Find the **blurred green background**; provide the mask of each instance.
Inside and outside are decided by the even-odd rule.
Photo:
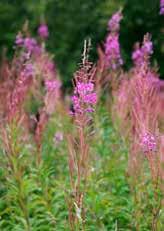
[[[162,63],[164,56],[164,16],[159,15],[159,0],[0,0],[0,49],[2,54],[3,46],[8,48],[8,55],[10,58],[14,50],[13,46],[16,34],[21,28],[24,23],[28,18],[30,30],[33,35],[36,35],[37,27],[40,21],[40,19],[44,17],[49,27],[50,36],[47,42],[47,48],[54,56],[58,69],[60,72],[65,86],[71,83],[70,82],[72,75],[80,61],[83,44],[84,39],[90,37],[92,40],[92,50],[91,52],[92,60],[95,61],[97,57],[97,53],[96,49],[98,44],[103,44],[108,29],[106,29],[108,20],[113,13],[122,7],[123,9],[124,18],[121,24],[120,40],[126,69],[131,66],[131,52],[136,41],[141,41],[145,32],[151,32],[154,45],[154,49],[153,62],[157,62],[159,66],[159,70],[161,77],[164,76],[164,66]]]

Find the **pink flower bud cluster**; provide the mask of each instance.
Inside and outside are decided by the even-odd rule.
[[[123,59],[122,61],[120,50],[119,37],[120,36],[116,33],[112,34],[109,34],[106,40],[105,47],[105,57],[106,65],[109,69],[110,68],[114,70],[116,69],[123,64]]]
[[[132,55],[132,59],[135,65],[136,66],[140,67],[144,65],[149,62],[150,55],[153,54],[153,44],[151,40],[150,41],[150,36],[148,35],[146,35],[143,42],[142,46],[140,47],[138,43],[136,47],[136,48],[133,53]]]
[[[41,47],[37,42],[37,40],[31,37],[23,37],[22,34],[19,33],[16,37],[16,38],[15,42],[16,46],[25,48],[25,50],[31,54],[31,53],[40,54],[41,52]],[[38,33],[41,38],[44,39],[48,38],[49,32],[48,33],[48,28],[46,24],[41,24],[38,29]]]
[[[164,15],[164,0],[160,0],[160,14],[163,15]]]
[[[141,137],[140,144],[142,148],[142,150],[146,153],[155,152],[156,150],[157,145],[156,140],[153,134],[146,132],[144,132]]]
[[[119,31],[120,27],[120,21],[121,21],[123,17],[121,12],[119,11],[115,13],[109,21],[108,24],[109,31],[114,32]]]
[[[32,52],[35,48],[37,45],[37,41],[33,38],[28,37],[24,39],[24,47],[30,52]]]
[[[45,85],[47,92],[53,92],[59,89],[61,85],[60,81],[58,80],[53,80],[55,79],[51,80],[47,80],[45,81]]]
[[[27,78],[34,75],[34,68],[33,64],[29,63],[27,65],[26,63],[24,70],[22,72],[23,76],[27,77]]]
[[[105,46],[105,63],[107,68],[110,68],[114,70],[121,66],[123,63],[122,57],[121,56],[119,40],[119,36],[120,22],[123,17],[121,12],[116,12],[109,21],[108,24],[108,28],[110,32],[107,37],[106,39]]]
[[[38,33],[41,38],[43,39],[47,39],[49,35],[49,33],[48,28],[46,24],[41,24],[38,29]]]
[[[96,104],[97,100],[97,96],[95,92],[94,91],[94,84],[90,82],[86,83],[81,82],[77,82],[77,84],[74,91],[74,96],[73,94],[72,99],[74,111],[77,114],[83,114],[85,112],[92,112],[94,111],[93,106]]]
[[[31,37],[27,37],[23,38],[21,34],[18,34],[16,37],[15,43],[16,45],[17,46],[25,49],[25,51],[24,55],[29,56],[33,53],[36,54],[38,54],[38,56],[41,52],[41,46],[37,43],[36,39],[35,39]]]

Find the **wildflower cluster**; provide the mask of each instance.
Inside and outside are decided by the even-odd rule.
[[[29,36],[23,36],[20,32],[16,37],[15,43],[17,47],[17,48],[21,48],[20,51],[20,56],[18,61],[22,63],[26,61],[30,61],[34,64],[29,64],[26,69],[26,72],[30,73],[30,71],[35,70],[35,75],[39,76],[40,80],[40,84],[35,85],[36,89],[37,88],[41,85],[42,81],[44,81],[44,85],[46,89],[47,92],[51,92],[60,90],[59,89],[61,84],[59,80],[56,79],[56,74],[55,65],[51,58],[45,50],[45,47],[41,44],[34,38]],[[47,38],[49,34],[47,25],[43,22],[38,28],[38,34],[42,39],[46,39]],[[36,80],[34,83],[35,84]]]
[[[31,55],[32,54],[40,55],[42,51],[42,47],[41,46],[37,41],[35,38],[28,36],[30,35],[26,36],[23,36],[20,32],[16,37],[15,44],[17,47],[22,48],[23,48],[26,55],[26,57]],[[43,39],[44,39],[48,38],[49,32],[48,33],[48,28],[46,24],[41,24],[38,29],[38,35]]]
[[[73,107],[76,114],[81,114],[85,112],[92,112],[94,111],[93,107],[96,103],[97,99],[96,93],[94,91],[94,85],[89,79],[89,81],[88,83],[78,82],[75,88],[73,98],[72,96]]]
[[[120,21],[121,21],[123,17],[121,12],[119,11],[114,14],[113,15],[109,21],[108,23],[108,27],[109,31],[114,32],[118,32],[120,29]]]
[[[59,80],[51,79],[53,80],[45,80],[45,85],[47,92],[51,92],[55,91],[60,88],[61,84]]]
[[[102,228],[110,230],[117,229],[117,219],[123,215],[112,213],[112,219],[106,217],[109,211],[108,206],[102,202],[109,192],[114,200],[119,187],[115,183],[118,178],[121,188],[126,188],[123,199],[130,195],[130,206],[125,221],[119,221],[119,227],[126,230],[129,226],[137,230],[154,230],[162,229],[163,194],[164,190],[163,184],[164,176],[163,162],[164,138],[161,134],[163,119],[159,126],[159,111],[160,91],[162,96],[161,110],[163,113],[163,94],[164,84],[159,80],[157,70],[150,66],[150,57],[153,52],[153,46],[149,34],[145,36],[142,44],[137,44],[132,56],[135,65],[128,71],[124,71],[121,66],[123,62],[120,52],[119,37],[120,23],[123,17],[120,11],[112,16],[108,23],[108,34],[105,45],[105,51],[100,50],[101,60],[100,65],[93,65],[88,59],[89,44],[85,41],[82,63],[74,75],[73,82],[73,88],[72,105],[60,97],[60,92],[61,83],[57,76],[57,69],[52,58],[46,50],[45,41],[49,35],[48,27],[43,22],[38,29],[39,40],[31,37],[28,31],[16,36],[15,44],[16,50],[12,62],[4,62],[4,67],[0,69],[0,125],[0,142],[1,156],[0,178],[2,184],[0,196],[0,230],[63,230],[69,230],[68,223],[64,218],[68,218],[71,231],[80,230],[102,230]],[[126,151],[129,146],[129,153],[128,162],[131,169],[128,173],[128,177],[113,177],[114,173],[124,175],[123,165],[124,167],[127,155],[122,158],[122,152]],[[108,83],[111,91],[105,95],[97,106],[99,90],[104,90]],[[98,208],[101,219],[94,219],[95,227],[90,219],[94,217]],[[116,188],[109,191],[107,186],[111,180],[111,186]],[[70,118],[66,110],[72,106]],[[101,186],[98,197],[93,194]],[[67,200],[60,203],[56,205],[63,197]],[[61,195],[61,184],[64,191],[65,195]],[[68,206],[68,211],[65,211],[65,201]],[[119,207],[119,202],[110,204]],[[124,163],[119,170],[117,164]],[[111,142],[107,136],[112,133]],[[109,111],[112,120],[108,121]],[[111,165],[110,174],[106,173]],[[95,85],[99,80],[99,89]],[[130,192],[134,193],[134,202]],[[107,211],[103,212],[103,203]],[[91,206],[96,211],[89,211]],[[108,104],[111,110],[105,109]],[[118,137],[121,133],[121,138],[118,143]],[[132,206],[134,214],[130,214]],[[69,173],[70,184],[67,182]],[[104,178],[110,175],[110,180]],[[97,203],[97,198],[100,198],[100,203]],[[97,105],[95,119],[94,112]],[[98,159],[98,166],[94,163]],[[92,203],[96,200],[96,206]],[[68,153],[67,162],[65,157]],[[147,219],[143,219],[144,214]]]
[[[153,53],[153,45],[149,34],[145,35],[143,43],[141,47],[140,47],[139,43],[138,45],[137,43],[134,51],[132,55],[132,59],[136,67],[141,67],[148,63],[149,61],[150,55],[154,54]]]
[[[86,64],[75,74],[74,82],[75,80],[74,96],[73,94],[72,99],[74,114],[77,115],[82,114],[80,115],[87,113],[87,112],[90,113],[94,111],[94,105],[96,104],[97,100],[97,96],[95,92],[94,91],[94,85],[92,77],[92,70],[90,70],[91,67]]]
[[[119,35],[116,33],[112,34],[109,34],[107,37],[105,45],[105,53],[106,65],[107,67],[112,69],[115,70],[120,66],[123,64],[123,60],[122,60],[120,52]]]
[[[141,141],[140,143],[141,147],[145,154],[146,153],[150,153],[156,151],[157,149],[156,139],[155,139],[154,135],[148,132],[144,132],[141,137]]]
[[[47,39],[49,35],[49,33],[48,28],[46,24],[42,23],[39,27],[38,29],[38,33],[41,38],[43,39]]]
[[[123,62],[120,51],[119,36],[119,32],[120,24],[119,24],[122,18],[122,16],[121,12],[116,12],[109,21],[108,23],[109,31],[110,31],[106,39],[105,46],[105,60],[106,66],[107,68],[111,68],[112,70],[116,70],[117,68],[123,64]]]
[[[37,40],[34,38],[27,36],[29,37],[24,37],[20,34],[19,33],[16,37],[15,44],[18,48],[22,48],[23,50],[22,55],[22,59],[23,57],[27,59],[29,59],[30,58],[32,54],[36,54],[40,55],[41,53],[42,48],[41,48],[40,44],[38,44]]]

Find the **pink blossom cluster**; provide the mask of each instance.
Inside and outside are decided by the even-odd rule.
[[[73,94],[72,99],[74,111],[77,114],[81,114],[85,111],[86,112],[92,112],[94,111],[93,106],[96,104],[97,100],[97,96],[95,92],[94,91],[94,84],[90,82],[86,83],[81,82],[77,82],[77,84],[74,91],[74,96]]]
[[[25,67],[22,72],[23,76],[28,77],[35,75],[34,74],[34,68],[33,64],[29,63],[28,62],[25,66]]]
[[[114,32],[119,31],[120,27],[120,21],[122,20],[123,16],[121,12],[119,11],[115,13],[109,21],[108,24],[109,31]]]
[[[141,139],[140,144],[144,152],[147,153],[156,151],[157,143],[156,145],[156,140],[153,134],[146,132],[144,132],[141,137]]]
[[[41,48],[39,44],[37,43],[36,39],[33,38],[28,36],[29,37],[23,37],[22,34],[19,33],[16,37],[16,38],[15,42],[16,46],[20,47],[24,47],[25,48],[27,52],[31,53],[32,52],[36,54],[40,54],[41,52]],[[41,24],[38,29],[38,33],[39,35],[42,39],[46,39],[47,38],[49,34],[47,25],[45,24]]]
[[[24,39],[24,47],[30,52],[32,52],[35,48],[37,44],[37,41],[33,38],[28,37]]]
[[[49,92],[53,92],[59,89],[61,85],[60,81],[58,80],[53,80],[55,79],[51,80],[46,80],[45,83],[46,90]]]
[[[164,15],[164,0],[160,0],[160,14],[163,15]]]
[[[41,24],[38,29],[38,33],[41,38],[43,39],[47,39],[49,35],[49,33],[48,28],[46,24]]]
[[[107,37],[105,45],[105,57],[106,65],[107,67],[112,69],[114,70],[123,64],[123,62],[120,51],[119,36],[117,33],[112,33],[114,34],[109,34]]]
[[[140,47],[138,43],[136,47],[136,48],[133,53],[132,56],[133,61],[135,65],[136,66],[140,67],[142,66],[149,61],[149,58],[150,56],[153,52],[153,44],[151,40],[150,41],[150,36],[147,34],[144,39],[142,46]]]
[[[21,47],[25,49],[25,51],[24,55],[29,56],[33,53],[36,54],[40,54],[41,52],[41,46],[37,43],[36,39],[35,39],[31,37],[27,37],[23,38],[21,34],[18,34],[16,37],[15,44],[19,47]]]
[[[105,46],[105,63],[107,68],[110,68],[114,70],[116,69],[123,64],[123,62],[120,51],[119,36],[120,22],[123,17],[121,12],[116,12],[109,21],[108,24],[108,28],[110,32],[109,33],[106,39]]]

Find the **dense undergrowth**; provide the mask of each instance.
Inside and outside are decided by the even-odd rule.
[[[43,141],[42,156],[43,162],[37,169],[34,160],[34,151],[30,145],[26,143],[22,144],[21,150],[22,155],[16,164],[20,164],[20,168],[26,169],[23,174],[20,182],[16,171],[15,175],[10,173],[6,166],[5,173],[2,167],[2,163],[6,162],[5,156],[1,149],[1,166],[0,176],[1,180],[0,197],[0,214],[1,218],[0,225],[0,229],[5,231],[10,230],[16,231],[31,230],[35,231],[69,230],[68,219],[68,210],[66,200],[67,196],[71,191],[69,184],[69,176],[67,152],[67,143],[63,140],[58,144],[54,144],[53,137],[54,133],[63,130],[71,131],[71,125],[67,118],[54,114],[46,130]],[[118,132],[113,126],[107,110],[103,105],[99,106],[95,117],[96,125],[96,135],[95,139],[91,144],[92,148],[91,165],[91,172],[88,179],[88,183],[86,192],[87,196],[84,201],[86,212],[85,230],[91,231],[124,230],[134,230],[136,220],[135,209],[142,204],[142,208],[145,212],[145,217],[138,216],[140,224],[140,230],[147,231],[151,229],[148,221],[151,214],[151,206],[145,209],[144,202],[136,202],[130,193],[131,189],[129,183],[129,178],[126,172],[127,168],[127,163],[128,151],[125,143],[122,139]],[[26,212],[28,215],[29,228],[27,227],[26,216]],[[149,182],[147,182],[145,187],[150,187]],[[162,226],[158,229],[162,231]],[[63,125],[63,119],[65,122]]]
[[[4,179],[4,173],[1,166],[1,219],[0,226],[1,230],[26,230],[25,213],[19,208],[22,200],[27,206],[30,226],[30,230],[69,230],[67,219],[68,219],[68,212],[65,198],[69,191],[69,174],[67,162],[67,149],[66,144],[63,140],[56,146],[53,140],[53,136],[55,131],[63,130],[63,118],[58,118],[54,115],[47,128],[43,142],[43,152],[42,150],[43,161],[39,169],[36,169],[34,161],[34,152],[28,143],[23,144],[22,151],[23,155],[20,159],[22,168],[23,166],[22,160],[24,160],[26,169],[22,177],[22,183],[18,182],[16,176],[7,174],[8,177]],[[96,114],[97,128],[99,131],[98,135],[92,145],[92,157],[91,173],[89,177],[87,191],[87,197],[85,201],[85,205],[87,214],[86,225],[86,230],[131,230],[132,209],[133,205],[127,176],[124,174],[127,167],[127,151],[125,145],[111,124],[108,112],[105,108],[101,106]],[[66,119],[64,127],[70,131],[69,121]],[[5,161],[4,155],[1,155],[1,163]],[[7,166],[5,171],[8,171]]]

